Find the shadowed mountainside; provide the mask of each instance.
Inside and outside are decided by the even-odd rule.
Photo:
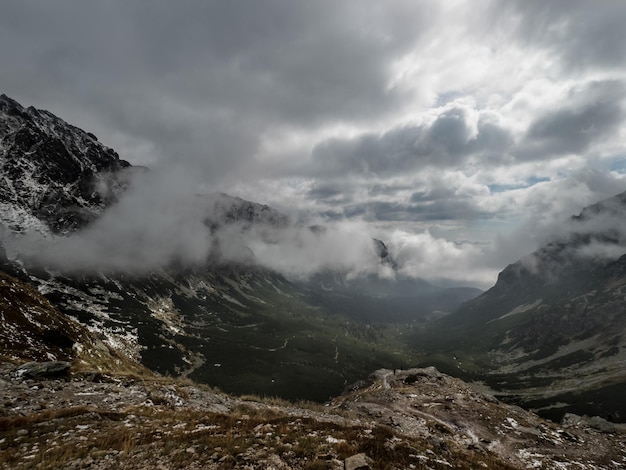
[[[626,408],[622,399],[626,390],[626,374],[623,367],[626,356],[626,269],[625,242],[621,226],[626,214],[626,192],[587,208],[571,220],[572,232],[504,269],[493,288],[463,305],[454,313],[440,320],[432,331],[414,338],[414,342],[446,371],[469,377],[482,378],[507,397],[558,419],[567,411],[583,412],[621,421],[626,421]]]

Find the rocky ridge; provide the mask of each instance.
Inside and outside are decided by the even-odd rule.
[[[64,234],[82,227],[103,213],[105,208],[115,201],[128,182],[124,170],[130,169],[130,164],[122,159],[111,149],[101,144],[95,136],[69,124],[45,110],[38,110],[33,107],[25,108],[2,93],[0,97],[0,211],[0,222],[6,224],[10,230],[21,232],[27,228],[46,233]]]

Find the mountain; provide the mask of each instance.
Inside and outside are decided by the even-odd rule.
[[[238,197],[233,197],[223,193],[219,193],[206,197],[207,210],[210,216],[207,220],[207,226],[213,231],[226,224],[242,224],[247,228],[255,224],[264,224],[276,228],[284,228],[288,226],[289,221],[287,216],[266,205],[247,201]]]
[[[504,269],[493,288],[463,305],[454,313],[440,320],[435,331],[420,340],[423,348],[438,352],[433,358],[446,370],[485,380],[503,395],[527,406],[541,410],[545,415],[558,418],[568,411],[576,411],[626,422],[626,407],[622,398],[626,392],[626,372],[622,366],[626,357],[626,245],[622,226],[626,211],[626,192],[607,200],[586,208],[569,222],[571,232]]]
[[[8,255],[0,258],[0,270],[37,289],[58,312],[83,326],[111,348],[161,374],[184,376],[236,393],[254,393],[298,399],[325,400],[373,369],[409,366],[410,358],[402,340],[406,327],[395,322],[418,322],[433,311],[450,310],[477,292],[468,290],[454,300],[448,293],[418,280],[399,283],[369,279],[367,285],[376,285],[375,295],[359,296],[360,283],[342,282],[337,296],[320,302],[320,284],[306,280],[295,280],[259,266],[254,252],[245,244],[249,233],[262,237],[265,243],[277,243],[276,235],[292,226],[288,218],[270,207],[223,194],[198,194],[194,200],[202,236],[213,241],[207,259],[190,265],[176,260],[149,270],[123,271],[101,270],[97,265],[79,270],[61,269],[17,252],[11,242],[36,232],[53,241],[101,229],[112,211],[120,207],[138,179],[150,174],[150,170],[131,166],[90,134],[68,124],[47,111],[24,107],[4,95],[0,99],[0,225],[5,227],[4,238],[0,230],[0,248],[4,242]],[[372,241],[372,249],[386,265],[394,267],[383,241]],[[428,287],[410,297],[401,292],[419,284]],[[401,316],[379,314],[396,311],[401,303],[404,309]],[[359,305],[376,306],[360,313]],[[343,272],[332,275],[344,279]],[[112,239],[113,244],[125,241]]]
[[[10,230],[21,232],[28,229],[59,234],[66,234],[84,226],[102,214],[105,208],[115,201],[127,183],[125,171],[130,169],[130,164],[122,159],[113,151],[100,143],[95,136],[66,123],[49,112],[31,107],[25,108],[2,93],[0,100],[0,219]]]

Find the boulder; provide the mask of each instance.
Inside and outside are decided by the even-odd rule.
[[[372,460],[363,453],[360,453],[347,458],[344,462],[344,470],[367,470],[371,469]]]
[[[614,423],[610,422],[603,418],[598,416],[593,416],[588,419],[587,424],[591,427],[596,429],[602,432],[610,433],[614,433],[618,430],[618,426]]]
[[[625,425],[613,423],[601,417],[597,416],[587,417],[589,416],[581,416],[571,413],[566,413],[561,420],[561,424],[565,427],[585,426],[593,428],[601,432],[612,433],[625,430],[626,429]]]
[[[578,415],[571,413],[565,413],[562,419],[561,420],[561,425],[567,427],[580,425],[582,421],[582,417]]]
[[[56,378],[66,376],[71,366],[70,362],[62,361],[49,361],[47,362],[31,362],[23,364],[17,368],[17,373],[18,377],[34,379],[39,379]]]

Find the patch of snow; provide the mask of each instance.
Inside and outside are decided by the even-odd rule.
[[[0,203],[0,223],[3,223],[11,232],[18,233],[38,233],[46,238],[53,237],[47,225],[23,208],[10,203]],[[7,255],[12,259],[18,255],[11,249],[11,245],[9,242],[5,247],[7,250]]]
[[[153,317],[165,324],[165,326],[175,334],[179,334],[183,331],[182,324],[182,316],[174,304],[170,297],[157,297],[149,300],[146,304],[150,310]]]
[[[130,328],[126,326],[122,328],[114,327],[116,328],[105,327],[101,324],[96,326],[92,325],[86,326],[90,331],[101,334],[105,337],[104,342],[110,347],[115,350],[120,351],[131,358],[138,361],[140,360],[140,353],[145,347],[140,344],[138,338],[138,332],[137,328]]]
[[[190,432],[194,433],[198,433],[203,431],[207,431],[216,429],[220,429],[218,425],[209,425],[199,424]]]
[[[222,293],[221,296],[227,301],[234,304],[239,306],[243,308],[247,308],[247,307],[234,298],[225,293]]]
[[[520,449],[517,453],[518,457],[525,462],[527,468],[541,468],[543,465],[543,461],[544,455],[532,452],[526,449]]]
[[[508,422],[511,427],[515,429],[515,428],[519,427],[519,424],[514,418],[508,417],[504,420]]]
[[[538,307],[542,302],[541,298],[531,304],[523,304],[518,306],[509,312],[495,319],[491,320],[486,324],[488,324],[494,321],[500,320],[510,316],[525,312],[534,308]]]

